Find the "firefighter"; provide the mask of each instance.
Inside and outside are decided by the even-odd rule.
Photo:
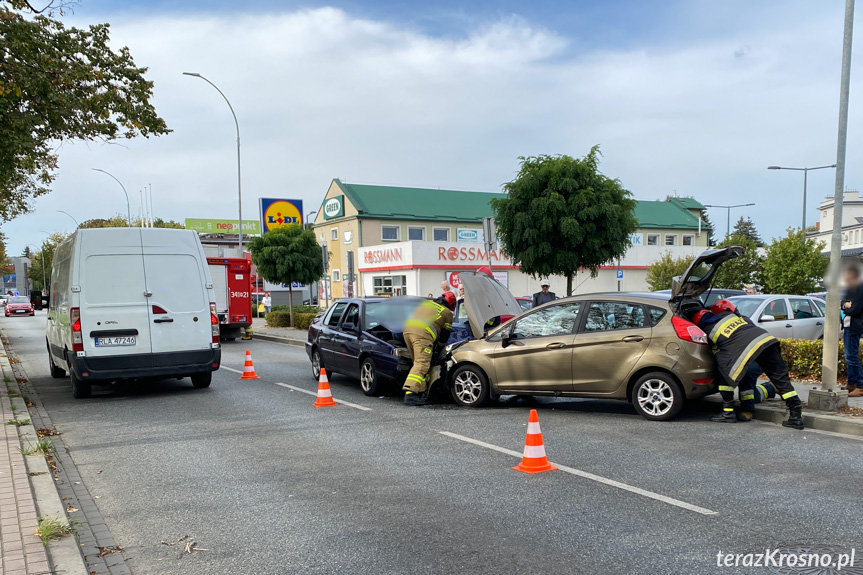
[[[784,400],[789,411],[789,420],[783,421],[782,426],[803,430],[801,402],[791,383],[786,364],[782,358],[778,340],[756,325],[747,317],[740,315],[732,302],[724,299],[717,301],[709,310],[700,310],[693,315],[694,322],[706,332],[712,343],[712,347],[720,377],[725,380],[718,387],[723,400],[723,413],[710,419],[715,422],[732,423],[739,421],[734,409],[734,389],[743,379],[751,362],[756,361],[772,383],[776,393]],[[742,391],[748,398],[747,389]]]
[[[421,395],[427,390],[429,372],[436,346],[443,346],[448,340],[451,332],[456,298],[452,291],[447,291],[439,299],[422,301],[404,326],[404,338],[412,358],[413,364],[403,388],[405,391],[404,404],[413,406],[428,405],[429,401]]]
[[[737,421],[747,422],[752,420],[756,404],[772,398],[776,395],[775,388],[771,382],[758,382],[759,376],[763,373],[763,369],[754,361],[752,361],[746,371],[738,386],[738,390],[740,402],[740,410],[737,414]]]

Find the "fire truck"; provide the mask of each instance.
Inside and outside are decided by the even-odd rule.
[[[220,336],[222,340],[231,340],[245,336],[246,329],[252,325],[252,303],[251,260],[247,253],[241,257],[237,248],[203,244],[215,292],[216,314],[220,323]]]

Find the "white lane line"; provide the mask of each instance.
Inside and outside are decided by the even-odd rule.
[[[239,370],[222,365],[221,364],[220,368],[225,370],[239,374],[242,374],[243,372]]]
[[[614,487],[649,498],[704,515],[716,515],[717,512],[646,490],[580,470],[557,463],[552,463],[561,471],[610,486]],[[522,453],[453,433],[444,431],[438,431],[442,435],[516,457],[522,457]]]
[[[333,397],[333,398],[338,404],[347,406],[364,411],[372,411],[372,409],[368,407],[348,402],[344,400]],[[308,395],[317,396],[316,392],[305,389],[287,384],[276,382],[275,385],[290,389],[296,391],[308,394]]]

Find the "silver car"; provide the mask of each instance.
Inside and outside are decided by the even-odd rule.
[[[826,304],[823,300],[810,296],[788,295],[753,295],[732,297],[728,299],[737,306],[739,313],[750,318],[769,333],[778,338],[816,340],[823,339]]]

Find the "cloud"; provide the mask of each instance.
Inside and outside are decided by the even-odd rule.
[[[5,225],[13,254],[42,238],[36,230],[69,229],[70,220],[55,210],[67,210],[80,220],[125,212],[125,201],[117,184],[90,168],[105,168],[122,180],[133,196],[133,212],[141,187],[152,183],[157,217],[236,217],[236,136],[229,110],[217,92],[198,79],[182,76],[183,71],[200,72],[218,85],[230,99],[240,121],[245,218],[256,216],[258,196],[303,198],[306,212],[317,210],[330,179],[439,187],[495,190],[516,173],[518,156],[542,153],[585,154],[594,143],[602,145],[604,172],[619,179],[640,199],[659,199],[675,190],[708,203],[757,203],[750,213],[764,236],[773,236],[799,221],[801,182],[785,173],[766,172],[767,164],[817,164],[834,162],[842,15],[817,12],[796,26],[749,25],[742,33],[724,32],[684,45],[645,43],[625,50],[593,49],[578,40],[514,16],[483,23],[462,36],[432,36],[399,23],[358,18],[336,8],[323,8],[284,13],[221,15],[110,16],[114,46],[126,45],[155,82],[155,104],[174,132],[167,137],[123,143],[129,147],[65,144],[54,194],[38,200],[36,212]],[[811,220],[819,197],[832,192],[832,172],[810,176]],[[856,112],[852,118],[852,154],[860,138],[853,129]],[[718,212],[713,222],[724,227],[724,212]],[[853,184],[856,173],[852,166],[846,181]]]

